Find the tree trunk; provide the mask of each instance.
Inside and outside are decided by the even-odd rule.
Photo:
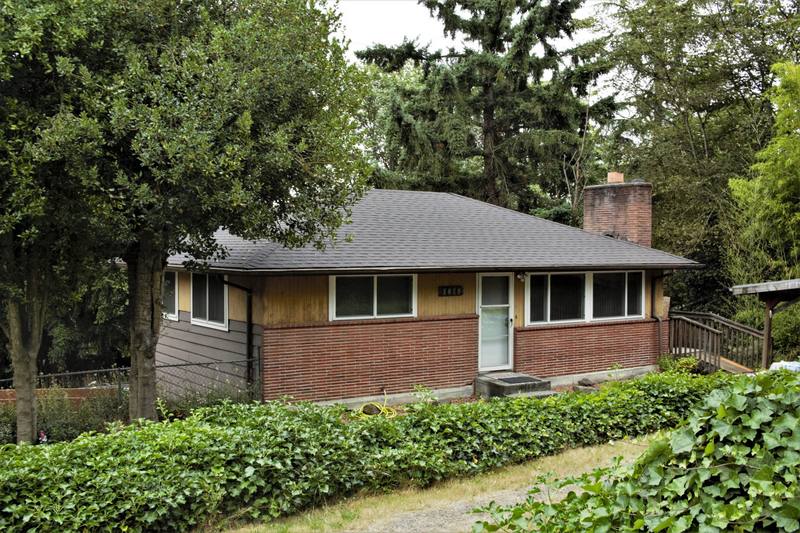
[[[5,327],[13,370],[13,382],[16,398],[17,443],[32,443],[36,441],[37,433],[36,399],[35,395],[37,371],[37,360],[45,325],[45,311],[47,307],[47,296],[42,283],[32,272],[26,283],[21,300],[15,298],[5,303]]]
[[[491,82],[484,83],[483,90],[484,102],[482,132],[483,136],[483,152],[484,166],[483,173],[485,189],[486,201],[499,205],[501,204],[497,188],[497,169],[495,159],[496,125],[495,120],[495,101],[494,88]]]
[[[127,257],[130,303],[130,348],[131,366],[129,390],[129,415],[131,420],[144,419],[157,420],[156,401],[156,382],[155,353],[162,321],[162,308],[161,295],[163,278],[164,262],[161,250],[155,238],[145,235]]]

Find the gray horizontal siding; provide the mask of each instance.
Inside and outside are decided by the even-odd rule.
[[[164,320],[156,351],[156,358],[158,382],[161,394],[170,397],[193,394],[206,395],[239,395],[246,390],[246,374],[247,364],[241,360],[246,359],[246,322],[229,320],[229,331],[213,329],[191,324],[189,313],[181,311],[179,315],[180,321]],[[253,331],[253,345],[252,356],[259,360],[262,328],[254,324]],[[254,365],[255,379],[260,376],[258,365]],[[170,365],[192,365],[190,366],[170,366]]]

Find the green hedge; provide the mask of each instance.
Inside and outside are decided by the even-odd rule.
[[[357,419],[341,407],[325,407],[305,403],[290,405],[279,402],[203,408],[184,420],[119,427],[106,434],[86,434],[71,442],[42,446],[0,447],[0,531],[17,531],[33,528],[64,531],[83,529],[184,530],[203,525],[243,509],[252,517],[276,517],[329,499],[362,490],[382,490],[410,484],[425,485],[448,477],[464,475],[557,452],[567,447],[593,444],[677,425],[693,405],[728,378],[721,375],[699,376],[665,373],[607,386],[593,394],[569,393],[541,400],[525,398],[456,404],[414,403],[401,417]]]
[[[688,531],[714,532],[729,531],[800,531],[800,483],[797,475],[800,456],[800,375],[786,372],[768,372],[753,378],[740,376],[728,386],[711,392],[700,406],[694,409],[686,422],[667,438],[656,441],[634,465],[598,470],[580,477],[558,481],[556,487],[582,486],[583,492],[571,492],[560,502],[551,505],[537,497],[537,488],[526,502],[508,508],[489,506],[490,520],[476,524],[475,531],[565,532],[602,531],[662,531],[673,533]]]

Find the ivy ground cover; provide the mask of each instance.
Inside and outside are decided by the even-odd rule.
[[[594,471],[582,477],[558,481],[559,486],[581,485],[583,492],[571,492],[563,501],[553,504],[537,500],[534,493],[525,503],[509,508],[488,507],[492,520],[476,524],[475,531],[565,532],[644,531],[676,533],[691,531],[710,533],[726,531],[800,531],[800,485],[798,481],[800,452],[800,375],[784,372],[767,372],[754,378],[743,376],[735,379],[729,386],[712,391],[698,407],[692,409],[688,420],[666,438],[656,441],[634,465]]]
[[[555,453],[569,447],[601,443],[628,435],[640,435],[679,424],[693,406],[731,378],[722,375],[702,376],[665,373],[607,386],[593,394],[569,393],[541,400],[522,398],[455,404],[420,403],[409,406],[403,417],[354,419],[345,408],[275,402],[247,405],[225,405],[200,409],[184,420],[118,426],[105,434],[85,434],[71,442],[40,446],[0,446],[0,531],[146,530],[151,531],[186,530],[209,524],[233,512],[263,519],[287,514],[312,505],[360,491],[383,490],[410,485],[424,486],[449,477],[466,475]]]

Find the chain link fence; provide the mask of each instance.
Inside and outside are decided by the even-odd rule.
[[[157,388],[159,397],[170,403],[194,402],[202,404],[225,399],[241,402],[260,399],[260,374],[259,361],[255,359],[243,359],[231,361],[214,361],[198,363],[188,363],[156,365]],[[36,387],[40,389],[103,389],[114,390],[121,400],[128,392],[130,367],[111,368],[37,375]],[[0,379],[0,390],[13,388],[13,379]]]

